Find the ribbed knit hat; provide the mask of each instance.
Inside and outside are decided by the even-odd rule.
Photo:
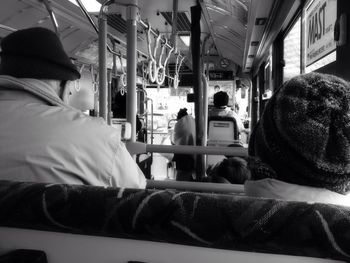
[[[296,184],[325,188],[343,194],[350,192],[350,87],[349,83],[337,77],[324,74],[310,73],[293,78],[280,87],[271,98],[267,104],[261,118],[252,135],[249,146],[249,155],[258,157],[263,165],[252,166],[252,177],[258,179],[269,177]]]
[[[8,75],[21,78],[53,79],[56,80],[74,80],[80,78],[80,74],[65,52],[63,48],[62,44],[57,36],[53,31],[43,28],[36,27],[17,31],[6,36],[1,42],[1,54],[0,74]]]

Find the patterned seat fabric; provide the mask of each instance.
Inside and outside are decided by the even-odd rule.
[[[0,225],[4,226],[102,236],[147,240],[234,250],[328,258],[350,261],[350,208],[340,206],[314,203],[290,202],[280,200],[251,198],[243,196],[161,190],[146,190],[107,188],[91,186],[33,183],[0,181]]]

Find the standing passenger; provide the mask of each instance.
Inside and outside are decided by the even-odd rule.
[[[249,164],[253,181],[247,181],[245,185],[245,191],[247,195],[298,201],[323,202],[350,206],[350,87],[349,83],[337,77],[325,74],[311,73],[292,78],[278,89],[269,100],[259,122],[254,130],[249,143],[249,154],[253,157]]]
[[[195,131],[195,122],[194,118],[187,113],[187,109],[185,108],[179,110],[177,117],[177,122],[174,128],[174,136],[173,143],[176,145],[191,145],[191,146],[195,145],[196,140]],[[176,180],[181,181],[192,181],[194,172],[195,164],[195,156],[186,154],[175,154],[173,159],[176,163],[176,172],[177,170]]]
[[[107,125],[102,119],[90,117],[71,107],[67,103],[69,95],[68,81],[79,79],[80,75],[76,68],[71,62],[56,34],[48,29],[40,28],[30,28],[15,32],[7,36],[1,41],[0,88],[0,179],[7,180],[44,182],[54,183],[82,184],[139,188],[145,188],[144,176],[126,149],[115,129]]]

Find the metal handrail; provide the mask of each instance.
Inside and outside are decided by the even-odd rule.
[[[244,185],[232,184],[223,184],[203,182],[176,181],[172,181],[168,180],[164,181],[156,180],[147,180],[146,189],[175,189],[180,191],[184,191],[207,192],[215,192],[229,194],[244,194]]]
[[[0,29],[6,30],[12,32],[14,32],[18,30],[11,27],[1,24],[0,25]]]
[[[51,7],[51,5],[49,1],[47,0],[42,0],[48,12],[52,22],[57,36],[59,36],[60,35],[58,27],[58,23],[54,13]]]
[[[248,157],[248,149],[243,147],[235,147],[201,146],[177,145],[170,145],[148,144],[136,142],[127,142],[126,144],[128,149],[131,154],[150,153],[155,153],[153,152],[162,153],[187,154],[193,154],[191,155],[197,154],[218,155],[222,155],[242,157]]]
[[[149,29],[149,25],[145,22],[141,20],[143,19],[139,19],[139,23],[147,30]],[[170,49],[173,49],[173,45],[172,47],[169,43],[167,43],[163,38],[160,40],[162,44],[163,44]],[[157,38],[159,35],[159,33],[158,33],[154,30],[151,28],[150,29],[150,33],[151,33]]]

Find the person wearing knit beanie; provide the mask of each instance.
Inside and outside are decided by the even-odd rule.
[[[260,195],[253,192],[260,188],[269,197],[277,195],[266,193],[266,189],[276,189],[282,185],[282,190],[277,196],[283,198],[283,191],[289,195],[294,195],[289,192],[292,187],[299,189],[303,189],[315,196],[322,196],[322,192],[337,198],[349,200],[347,195],[350,191],[350,86],[348,82],[335,76],[317,73],[310,73],[295,77],[283,84],[273,95],[267,104],[260,120],[254,129],[249,143],[250,167],[253,181],[246,182],[246,194],[251,195]],[[304,199],[295,196],[286,198],[299,201]],[[321,201],[325,198],[320,197],[310,201]],[[298,190],[295,195],[303,195]],[[259,182],[265,184],[259,186]]]
[[[67,83],[80,78],[80,74],[65,51],[61,42],[54,32],[48,29],[37,27],[19,30],[10,34],[1,40],[0,83],[0,180],[28,181],[35,182],[91,185],[136,188],[145,188],[146,182],[145,177],[121,141],[120,131],[106,124],[103,119],[89,116],[72,107],[68,104],[72,86]]]

